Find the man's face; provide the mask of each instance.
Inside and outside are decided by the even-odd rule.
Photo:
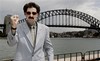
[[[33,25],[34,23],[35,22],[36,22],[38,15],[36,8],[32,7],[33,8],[28,8],[26,12],[24,13],[26,17],[27,21],[29,25]]]

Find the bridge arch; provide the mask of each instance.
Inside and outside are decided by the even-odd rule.
[[[76,28],[90,28],[90,29],[95,29],[99,31],[100,30],[100,21],[94,17],[88,14],[79,11],[73,10],[72,9],[57,9],[57,10],[49,10],[49,11],[41,12],[39,18],[38,18],[38,22],[40,22],[40,21],[43,22],[44,19],[45,19],[44,24],[46,24],[47,26],[49,26],[49,27],[76,27]],[[65,22],[61,22],[59,21],[59,24],[56,23],[55,25],[54,23],[50,23],[51,22],[46,20],[48,18],[50,19],[50,17],[57,16],[59,15],[60,18],[60,15],[71,16],[80,19],[90,25],[90,26],[79,26],[79,25],[76,25],[76,26],[72,24],[70,25],[70,24],[67,25],[66,24],[61,24]],[[9,26],[7,24],[0,24],[0,26],[2,29],[6,29],[4,28],[5,27],[5,25]],[[19,21],[20,23],[23,22],[23,20],[22,21]],[[71,18],[69,17],[69,21]],[[56,21],[52,21],[52,22],[56,22]],[[62,16],[62,19],[63,19],[63,16]],[[45,23],[48,22],[48,23]],[[69,22],[70,23],[70,21]],[[67,17],[66,17],[67,18]],[[53,19],[53,18],[52,18]],[[58,18],[59,19],[59,18]],[[65,21],[66,22],[66,21]]]
[[[61,15],[66,15],[74,17],[82,20],[91,26],[87,28],[99,28],[100,24],[100,21],[94,17],[88,14],[78,11],[70,9],[56,9],[58,10],[53,10],[42,12],[40,14],[38,21],[40,21],[47,18],[54,16]],[[46,21],[45,20],[45,22],[46,22]],[[77,27],[78,27],[78,26],[77,25]],[[83,28],[84,28],[84,27],[83,26]]]

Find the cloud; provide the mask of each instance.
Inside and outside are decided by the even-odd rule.
[[[18,0],[19,1],[15,0],[1,0],[3,1],[0,0],[1,1],[0,4],[0,23],[3,23],[4,17],[8,14],[19,14],[20,16],[20,12],[22,12],[22,7],[21,6],[22,2],[21,2]],[[21,14],[22,14],[23,13],[21,13]]]
[[[63,8],[73,8],[73,9],[87,2],[89,0],[41,0],[40,3],[38,2],[40,1],[37,1],[39,4],[42,8],[41,7],[42,11],[43,11],[55,9],[59,9],[60,7],[60,9]],[[35,1],[36,1],[37,0],[35,0]],[[45,3],[45,4],[44,5],[44,3]]]
[[[0,0],[0,23],[3,23],[4,17],[5,16],[8,14],[18,14],[20,17],[20,19],[24,18],[23,10],[22,9],[24,4],[28,2],[33,1],[40,5],[41,9],[41,12],[49,10],[59,9],[66,8],[75,10],[87,13],[97,18],[100,18],[98,13],[100,13],[100,0]]]
[[[100,0],[90,0],[92,1],[89,0],[88,2],[84,3],[84,4],[77,7],[76,10],[86,13],[100,20],[100,17],[98,13],[100,13],[100,8],[99,7],[100,5],[98,5],[98,2],[100,2]]]

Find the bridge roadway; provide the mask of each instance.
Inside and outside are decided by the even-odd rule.
[[[5,25],[4,24],[0,24],[0,29],[4,28]]]
[[[100,30],[100,28],[98,27],[93,27],[83,26],[79,26],[67,25],[46,25],[49,27],[67,27],[78,28],[82,28],[91,29],[95,29]],[[0,24],[0,29],[3,29],[5,25],[4,24]]]

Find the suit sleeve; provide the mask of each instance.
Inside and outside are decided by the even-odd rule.
[[[10,46],[14,46],[18,41],[18,36],[17,29],[15,35],[13,35],[11,30],[10,30],[7,36],[7,44]]]
[[[44,48],[47,55],[48,61],[53,61],[54,57],[53,46],[50,39],[49,34],[49,28],[47,26],[46,31],[46,35],[44,44]]]

